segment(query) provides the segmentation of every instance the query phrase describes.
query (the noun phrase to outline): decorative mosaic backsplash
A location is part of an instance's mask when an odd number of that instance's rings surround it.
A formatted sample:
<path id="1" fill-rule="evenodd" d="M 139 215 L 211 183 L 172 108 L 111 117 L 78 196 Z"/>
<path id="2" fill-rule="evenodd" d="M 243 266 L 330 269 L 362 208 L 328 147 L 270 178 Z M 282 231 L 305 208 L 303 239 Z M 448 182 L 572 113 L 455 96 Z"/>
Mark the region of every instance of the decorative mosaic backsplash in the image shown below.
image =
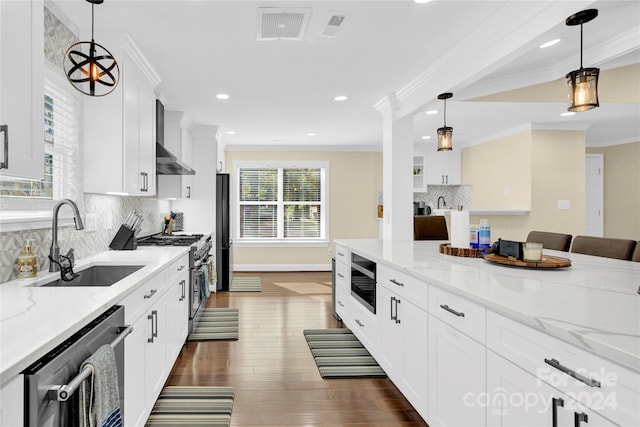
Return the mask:
<path id="1" fill-rule="evenodd" d="M 437 201 L 440 196 L 443 196 L 446 203 L 447 208 L 457 209 L 458 206 L 462 205 L 464 210 L 471 210 L 472 189 L 472 185 L 429 185 L 426 193 L 414 193 L 414 202 L 425 202 L 425 204 L 432 207 L 432 209 L 437 208 Z M 444 207 L 441 201 L 441 208 L 445 208 Z"/>
<path id="2" fill-rule="evenodd" d="M 70 248 L 74 248 L 77 258 L 86 257 L 109 249 L 108 246 L 120 225 L 130 211 L 134 210 L 143 215 L 143 220 L 141 234 L 148 234 L 161 231 L 161 222 L 163 214 L 167 214 L 171 209 L 171 202 L 149 198 L 135 197 L 126 197 L 90 194 L 85 194 L 83 215 L 90 213 L 97 214 L 97 227 L 96 231 L 76 230 L 73 225 L 60 227 L 58 231 L 58 243 L 62 254 L 66 253 Z M 49 265 L 48 257 L 52 232 L 51 227 L 41 229 L 0 233 L 0 283 L 15 279 L 17 271 L 16 266 L 17 258 L 21 253 L 27 239 L 33 240 L 33 249 L 38 258 L 38 271 L 48 271 Z"/>

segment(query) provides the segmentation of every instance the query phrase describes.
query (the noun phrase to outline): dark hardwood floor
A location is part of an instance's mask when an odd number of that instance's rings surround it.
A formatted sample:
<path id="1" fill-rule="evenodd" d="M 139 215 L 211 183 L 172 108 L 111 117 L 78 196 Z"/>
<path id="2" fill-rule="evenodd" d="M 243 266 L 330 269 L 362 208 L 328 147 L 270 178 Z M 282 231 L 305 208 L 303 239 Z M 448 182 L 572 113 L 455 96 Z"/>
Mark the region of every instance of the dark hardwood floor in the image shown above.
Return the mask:
<path id="1" fill-rule="evenodd" d="M 232 426 L 427 426 L 389 379 L 322 379 L 315 364 L 302 332 L 306 328 L 333 328 L 343 326 L 331 316 L 331 272 L 303 272 L 289 273 L 271 272 L 266 273 L 233 273 L 239 276 L 260 276 L 262 284 L 262 292 L 226 292 L 212 293 L 207 303 L 207 307 L 238 307 L 240 321 L 239 340 L 187 342 L 170 375 L 166 385 L 208 385 L 233 386 L 236 394 L 232 417 Z"/>

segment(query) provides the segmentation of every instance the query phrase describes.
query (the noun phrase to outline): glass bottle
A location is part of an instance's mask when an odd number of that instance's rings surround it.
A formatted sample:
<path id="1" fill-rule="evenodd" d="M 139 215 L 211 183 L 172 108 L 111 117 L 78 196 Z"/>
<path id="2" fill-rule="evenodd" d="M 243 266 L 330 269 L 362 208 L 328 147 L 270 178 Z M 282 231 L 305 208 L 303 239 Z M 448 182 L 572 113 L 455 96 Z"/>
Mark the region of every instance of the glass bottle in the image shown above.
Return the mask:
<path id="1" fill-rule="evenodd" d="M 17 274 L 18 278 L 31 278 L 36 277 L 37 273 L 37 257 L 32 251 L 32 240 L 27 240 L 23 250 L 22 254 L 18 256 L 18 272 Z"/>

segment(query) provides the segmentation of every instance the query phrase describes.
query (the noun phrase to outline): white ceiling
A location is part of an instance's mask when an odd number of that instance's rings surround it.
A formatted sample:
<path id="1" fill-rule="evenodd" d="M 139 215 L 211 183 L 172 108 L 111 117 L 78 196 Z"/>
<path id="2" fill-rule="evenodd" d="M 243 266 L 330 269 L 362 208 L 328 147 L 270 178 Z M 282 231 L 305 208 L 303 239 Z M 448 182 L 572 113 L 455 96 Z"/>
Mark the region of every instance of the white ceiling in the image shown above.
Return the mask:
<path id="1" fill-rule="evenodd" d="M 166 109 L 185 111 L 194 123 L 220 126 L 225 143 L 233 147 L 269 149 L 278 146 L 347 149 L 381 147 L 382 137 L 382 110 L 391 97 L 398 102 L 398 115 L 415 114 L 415 142 L 419 144 L 421 135 L 435 135 L 435 128 L 442 126 L 442 113 L 426 116 L 424 110 L 442 109 L 442 102 L 436 99 L 438 93 L 452 91 L 455 97 L 447 102 L 447 124 L 454 127 L 454 148 L 483 141 L 524 126 L 585 129 L 589 146 L 640 140 L 640 92 L 623 102 L 601 95 L 601 108 L 567 117 L 559 116 L 566 109 L 564 88 L 543 102 L 496 102 L 464 102 L 470 99 L 561 79 L 569 71 L 579 68 L 579 27 L 567 27 L 563 22 L 568 15 L 587 8 L 599 8 L 599 17 L 584 26 L 584 65 L 606 69 L 640 63 L 640 1 L 435 1 L 419 5 L 410 0 L 374 1 L 321 1 L 108 0 L 95 7 L 96 42 L 101 31 L 128 33 L 162 78 L 158 91 L 167 101 Z M 303 41 L 256 41 L 257 7 L 295 7 L 310 7 L 311 18 Z M 91 4 L 76 0 L 53 0 L 53 7 L 86 36 L 90 28 Z M 335 38 L 319 37 L 331 12 L 346 12 L 351 17 Z M 539 45 L 554 38 L 562 39 L 556 46 L 539 50 Z M 232 97 L 224 102 L 214 98 L 217 93 L 227 93 Z M 349 100 L 337 103 L 332 97 L 343 93 Z"/>

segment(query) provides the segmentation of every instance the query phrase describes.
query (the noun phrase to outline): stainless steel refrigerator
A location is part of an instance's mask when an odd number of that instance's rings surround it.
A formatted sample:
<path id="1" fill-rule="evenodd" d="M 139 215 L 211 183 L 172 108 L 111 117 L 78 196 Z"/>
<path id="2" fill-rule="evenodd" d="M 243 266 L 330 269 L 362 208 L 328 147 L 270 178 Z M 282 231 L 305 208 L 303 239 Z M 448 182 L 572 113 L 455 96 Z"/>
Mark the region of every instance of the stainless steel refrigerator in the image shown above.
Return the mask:
<path id="1" fill-rule="evenodd" d="M 216 248 L 217 290 L 228 291 L 232 278 L 232 250 L 231 227 L 230 175 L 220 173 L 216 175 Z"/>

